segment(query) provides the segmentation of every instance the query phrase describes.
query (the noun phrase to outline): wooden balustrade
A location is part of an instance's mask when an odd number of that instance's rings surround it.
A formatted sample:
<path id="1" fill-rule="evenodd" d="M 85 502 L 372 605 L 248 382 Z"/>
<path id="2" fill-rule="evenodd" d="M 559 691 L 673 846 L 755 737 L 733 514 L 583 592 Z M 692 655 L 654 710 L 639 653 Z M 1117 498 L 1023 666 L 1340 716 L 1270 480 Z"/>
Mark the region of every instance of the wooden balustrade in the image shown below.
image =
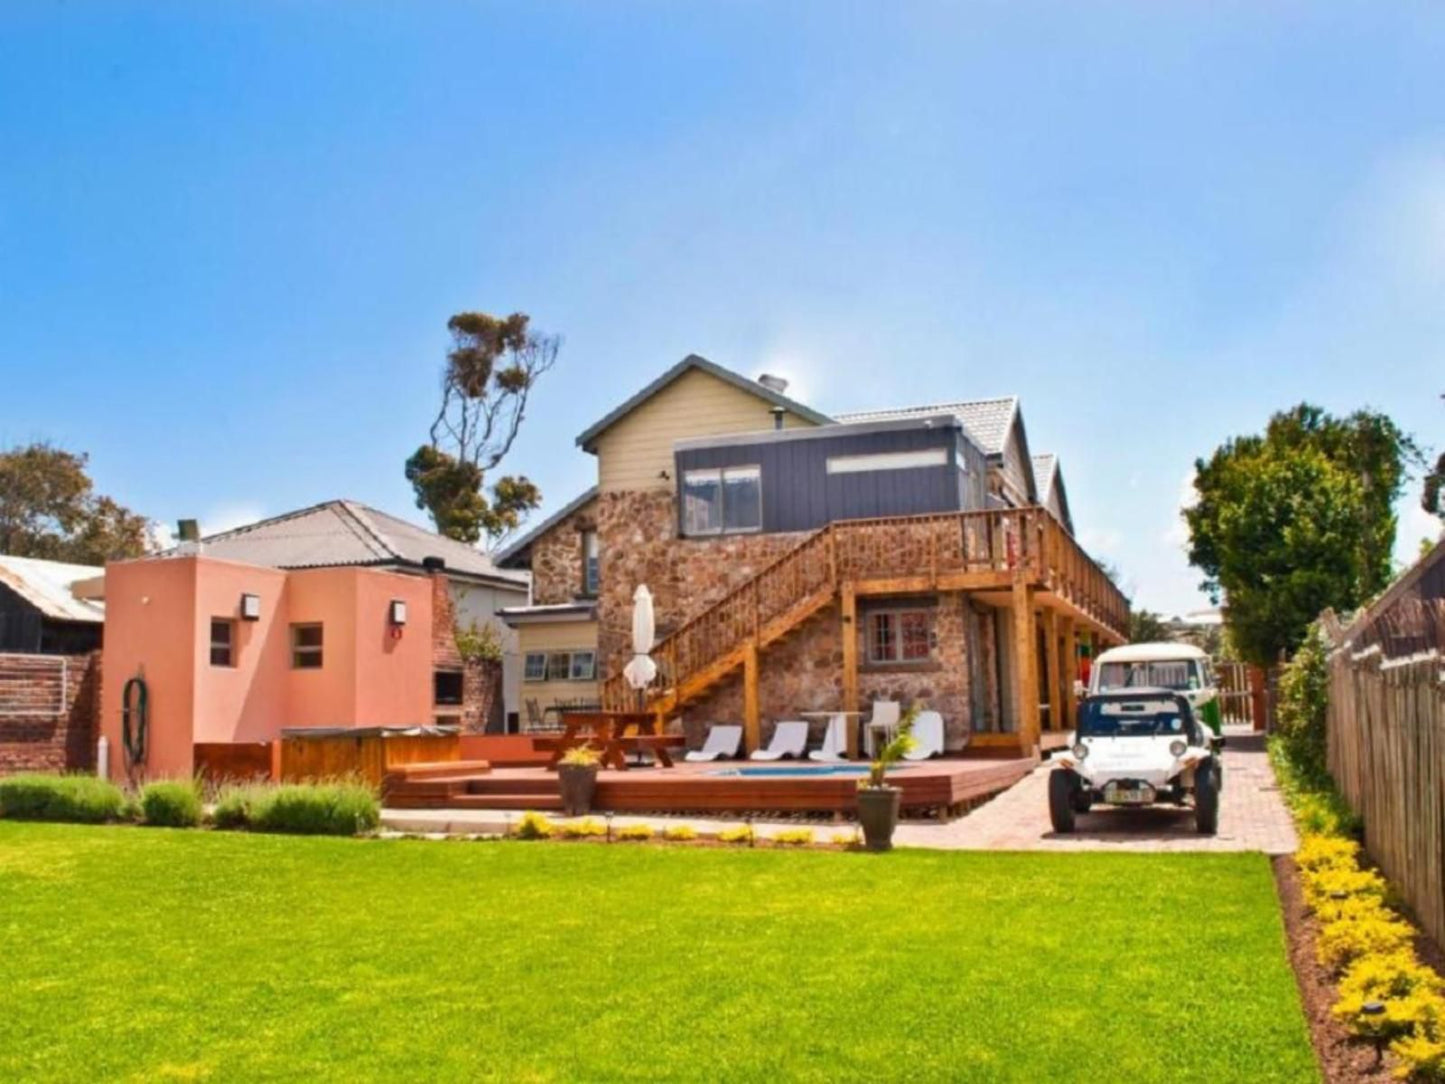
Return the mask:
<path id="1" fill-rule="evenodd" d="M 653 651 L 660 673 L 652 688 L 680 694 L 684 682 L 723 676 L 741 662 L 744 645 L 764 646 L 831 600 L 845 582 L 864 590 L 914 593 L 932 590 L 999 590 L 1019 580 L 1053 598 L 1068 611 L 1120 637 L 1128 636 L 1128 605 L 1119 589 L 1045 508 L 1021 508 L 837 521 L 815 532 L 661 640 Z M 618 673 L 602 683 L 602 703 L 611 710 L 635 705 L 636 696 Z"/>

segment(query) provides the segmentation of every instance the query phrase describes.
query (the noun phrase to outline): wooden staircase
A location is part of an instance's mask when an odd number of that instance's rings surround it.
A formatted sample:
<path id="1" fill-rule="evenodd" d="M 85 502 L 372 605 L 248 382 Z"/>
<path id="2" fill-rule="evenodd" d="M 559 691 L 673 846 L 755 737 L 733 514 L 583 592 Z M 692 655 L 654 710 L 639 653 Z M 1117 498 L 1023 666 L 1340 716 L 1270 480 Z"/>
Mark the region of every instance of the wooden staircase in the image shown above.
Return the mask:
<path id="1" fill-rule="evenodd" d="M 863 595 L 927 593 L 944 589 L 1004 593 L 1021 584 L 1030 600 L 1058 610 L 1110 639 L 1123 640 L 1128 626 L 1128 601 L 1045 508 L 1036 507 L 839 521 L 820 528 L 659 641 L 652 652 L 660 676 L 647 697 L 646 709 L 671 714 L 704 696 L 739 670 L 755 686 L 758 653 L 782 640 L 839 601 L 843 619 L 852 628 L 854 599 Z M 636 709 L 638 696 L 618 673 L 602 682 L 601 699 L 608 710 Z M 856 698 L 856 638 L 844 637 L 844 701 Z M 756 712 L 755 687 L 745 698 Z M 748 730 L 756 731 L 756 718 L 748 718 Z"/>

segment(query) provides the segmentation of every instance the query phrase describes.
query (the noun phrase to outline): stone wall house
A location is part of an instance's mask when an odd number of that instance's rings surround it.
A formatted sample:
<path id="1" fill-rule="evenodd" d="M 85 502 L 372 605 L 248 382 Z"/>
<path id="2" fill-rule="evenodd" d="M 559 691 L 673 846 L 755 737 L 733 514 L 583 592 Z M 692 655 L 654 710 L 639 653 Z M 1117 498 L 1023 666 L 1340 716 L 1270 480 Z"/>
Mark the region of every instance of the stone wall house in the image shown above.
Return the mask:
<path id="1" fill-rule="evenodd" d="M 660 642 L 832 523 L 880 517 L 1033 507 L 1043 503 L 1035 470 L 1047 477 L 1047 512 L 1073 534 L 1056 459 L 1031 456 L 1017 398 L 979 400 L 828 417 L 785 396 L 786 384 L 768 376 L 754 381 L 691 355 L 591 426 L 576 442 L 596 459 L 597 483 L 494 557 L 500 568 L 529 569 L 533 577 L 532 606 L 511 611 L 526 655 L 532 643 L 536 665 L 564 639 L 595 644 L 596 677 L 604 684 L 630 657 L 633 592 L 640 583 L 651 589 Z M 860 599 L 854 624 L 847 626 L 837 598 L 757 656 L 757 685 L 764 742 L 774 723 L 803 711 L 837 709 L 844 699 L 845 660 L 856 656 L 857 699 L 920 702 L 943 714 L 949 747 L 961 748 L 973 735 L 1015 733 L 1029 702 L 1010 686 L 1018 643 L 1005 591 L 944 590 Z M 739 722 L 744 714 L 744 679 L 739 668 L 682 706 L 685 721 Z M 537 680 L 523 688 L 556 694 L 552 682 Z"/>

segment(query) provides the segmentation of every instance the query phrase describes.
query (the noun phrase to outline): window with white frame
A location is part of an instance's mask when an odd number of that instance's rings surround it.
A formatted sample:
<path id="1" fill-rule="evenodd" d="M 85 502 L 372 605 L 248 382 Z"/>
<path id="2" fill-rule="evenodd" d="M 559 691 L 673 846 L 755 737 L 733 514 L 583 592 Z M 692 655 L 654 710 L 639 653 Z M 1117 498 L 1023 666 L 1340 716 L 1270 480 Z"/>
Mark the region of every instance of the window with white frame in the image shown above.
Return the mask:
<path id="1" fill-rule="evenodd" d="M 574 681 L 589 682 L 596 679 L 596 652 L 591 649 L 570 650 L 526 653 L 523 680 L 530 683 Z"/>
<path id="2" fill-rule="evenodd" d="M 690 536 L 699 536 L 760 531 L 762 526 L 761 470 L 757 465 L 693 470 L 684 472 L 682 494 L 683 534 Z"/>
<path id="3" fill-rule="evenodd" d="M 906 663 L 924 663 L 931 660 L 931 612 L 925 609 L 874 611 L 867 616 L 867 649 L 869 662 L 877 664 Z"/>

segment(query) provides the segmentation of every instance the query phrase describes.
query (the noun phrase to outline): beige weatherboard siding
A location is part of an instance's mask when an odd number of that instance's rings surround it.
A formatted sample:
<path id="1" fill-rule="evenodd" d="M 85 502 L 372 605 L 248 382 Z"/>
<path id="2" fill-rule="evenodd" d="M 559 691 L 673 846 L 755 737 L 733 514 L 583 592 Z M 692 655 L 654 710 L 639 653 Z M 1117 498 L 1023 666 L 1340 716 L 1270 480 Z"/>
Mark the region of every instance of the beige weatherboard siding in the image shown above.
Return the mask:
<path id="1" fill-rule="evenodd" d="M 774 423 L 771 403 L 701 370 L 690 370 L 616 422 L 596 439 L 599 486 L 603 491 L 669 489 L 674 487 L 674 442 L 698 437 L 772 430 Z M 785 428 L 811 427 L 813 423 L 788 411 L 784 415 Z"/>
<path id="2" fill-rule="evenodd" d="M 518 629 L 521 653 L 524 660 L 527 654 L 537 652 L 576 651 L 588 650 L 596 652 L 598 638 L 596 621 L 580 619 L 575 621 L 550 621 L 523 624 Z M 598 698 L 598 681 L 552 681 L 530 682 L 524 680 L 521 685 L 522 700 L 535 700 L 540 708 L 545 708 L 557 701 Z"/>

